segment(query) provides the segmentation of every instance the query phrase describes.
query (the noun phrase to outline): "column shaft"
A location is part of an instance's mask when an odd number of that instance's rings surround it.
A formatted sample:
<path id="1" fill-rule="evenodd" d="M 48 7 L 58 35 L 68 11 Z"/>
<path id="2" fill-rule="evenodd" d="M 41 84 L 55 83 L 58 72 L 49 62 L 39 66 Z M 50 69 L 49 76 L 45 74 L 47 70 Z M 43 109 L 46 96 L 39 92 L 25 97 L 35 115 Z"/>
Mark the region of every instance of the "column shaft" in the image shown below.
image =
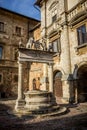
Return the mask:
<path id="1" fill-rule="evenodd" d="M 22 89 L 23 85 L 23 77 L 22 79 L 23 75 L 23 71 L 22 68 L 23 70 L 22 65 L 23 67 L 22 63 L 19 62 L 19 66 L 18 75 L 18 99 L 23 99 L 23 87 Z"/>
<path id="2" fill-rule="evenodd" d="M 53 64 L 49 64 L 49 91 L 52 92 L 53 92 Z"/>
<path id="3" fill-rule="evenodd" d="M 44 69 L 44 86 L 43 90 L 46 90 L 47 88 L 47 64 L 45 64 L 43 65 Z"/>

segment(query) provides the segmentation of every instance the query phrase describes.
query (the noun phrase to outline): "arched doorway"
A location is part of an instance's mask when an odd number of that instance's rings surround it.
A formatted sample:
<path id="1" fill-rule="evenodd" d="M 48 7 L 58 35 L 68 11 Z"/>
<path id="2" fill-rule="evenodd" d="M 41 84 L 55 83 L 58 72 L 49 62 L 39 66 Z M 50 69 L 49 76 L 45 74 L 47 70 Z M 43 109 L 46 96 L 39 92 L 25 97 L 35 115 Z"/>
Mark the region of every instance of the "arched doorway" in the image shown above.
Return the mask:
<path id="1" fill-rule="evenodd" d="M 61 71 L 57 71 L 54 75 L 54 93 L 56 98 L 59 97 L 57 98 L 61 97 L 60 98 L 63 96 L 62 87 L 62 80 L 61 82 L 62 75 Z"/>
<path id="2" fill-rule="evenodd" d="M 82 65 L 78 70 L 77 75 L 78 77 L 77 86 L 78 98 L 78 102 L 87 102 L 87 65 Z"/>

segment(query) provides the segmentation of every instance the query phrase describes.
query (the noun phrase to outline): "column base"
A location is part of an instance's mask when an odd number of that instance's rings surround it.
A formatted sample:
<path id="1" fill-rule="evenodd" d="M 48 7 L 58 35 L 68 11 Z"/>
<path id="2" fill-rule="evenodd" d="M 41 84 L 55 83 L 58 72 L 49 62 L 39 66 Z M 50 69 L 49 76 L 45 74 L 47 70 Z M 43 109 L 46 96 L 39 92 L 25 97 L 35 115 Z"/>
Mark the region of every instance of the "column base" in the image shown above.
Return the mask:
<path id="1" fill-rule="evenodd" d="M 17 99 L 16 102 L 15 109 L 18 113 L 20 110 L 23 110 L 25 105 L 25 100 L 23 99 Z"/>
<path id="2" fill-rule="evenodd" d="M 62 100 L 62 102 L 66 104 L 69 103 L 69 98 L 68 97 L 64 97 L 60 100 Z"/>

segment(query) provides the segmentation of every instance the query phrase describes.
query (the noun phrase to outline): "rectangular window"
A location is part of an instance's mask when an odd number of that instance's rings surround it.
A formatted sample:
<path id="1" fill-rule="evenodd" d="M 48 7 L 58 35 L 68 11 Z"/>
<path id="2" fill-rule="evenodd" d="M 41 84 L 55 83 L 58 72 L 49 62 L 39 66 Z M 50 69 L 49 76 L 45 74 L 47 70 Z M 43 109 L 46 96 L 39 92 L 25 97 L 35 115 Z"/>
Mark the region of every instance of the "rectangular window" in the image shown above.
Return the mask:
<path id="1" fill-rule="evenodd" d="M 56 21 L 57 19 L 57 9 L 54 9 L 52 12 L 52 23 Z"/>
<path id="2" fill-rule="evenodd" d="M 18 82 L 18 75 L 14 75 L 14 82 Z"/>
<path id="3" fill-rule="evenodd" d="M 54 15 L 52 18 L 52 22 L 55 22 L 57 18 L 57 15 Z"/>
<path id="4" fill-rule="evenodd" d="M 53 47 L 53 51 L 59 53 L 61 52 L 61 47 L 60 42 L 60 38 L 58 38 L 58 39 L 52 42 Z"/>
<path id="5" fill-rule="evenodd" d="M 2 81 L 2 74 L 0 74 L 0 84 Z"/>
<path id="6" fill-rule="evenodd" d="M 2 54 L 3 50 L 2 46 L 0 46 L 0 59 L 2 59 Z"/>
<path id="7" fill-rule="evenodd" d="M 21 28 L 16 26 L 16 30 L 15 30 L 17 35 L 20 36 L 21 36 Z"/>
<path id="8" fill-rule="evenodd" d="M 2 22 L 0 22 L 0 32 L 4 32 L 4 23 Z"/>
<path id="9" fill-rule="evenodd" d="M 78 28 L 77 29 L 77 33 L 78 41 L 78 45 L 80 45 L 86 43 L 87 43 L 87 36 L 86 27 L 87 26 L 83 25 Z"/>

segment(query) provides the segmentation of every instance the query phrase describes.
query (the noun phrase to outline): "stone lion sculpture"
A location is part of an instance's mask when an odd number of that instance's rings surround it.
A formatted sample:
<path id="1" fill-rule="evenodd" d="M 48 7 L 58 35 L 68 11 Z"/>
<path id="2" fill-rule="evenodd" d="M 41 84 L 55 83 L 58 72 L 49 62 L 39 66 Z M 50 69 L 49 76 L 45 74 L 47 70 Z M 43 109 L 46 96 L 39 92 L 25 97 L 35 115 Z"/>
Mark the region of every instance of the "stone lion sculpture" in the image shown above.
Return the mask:
<path id="1" fill-rule="evenodd" d="M 30 37 L 26 45 L 26 48 L 32 48 L 34 43 L 34 38 L 32 37 Z"/>

